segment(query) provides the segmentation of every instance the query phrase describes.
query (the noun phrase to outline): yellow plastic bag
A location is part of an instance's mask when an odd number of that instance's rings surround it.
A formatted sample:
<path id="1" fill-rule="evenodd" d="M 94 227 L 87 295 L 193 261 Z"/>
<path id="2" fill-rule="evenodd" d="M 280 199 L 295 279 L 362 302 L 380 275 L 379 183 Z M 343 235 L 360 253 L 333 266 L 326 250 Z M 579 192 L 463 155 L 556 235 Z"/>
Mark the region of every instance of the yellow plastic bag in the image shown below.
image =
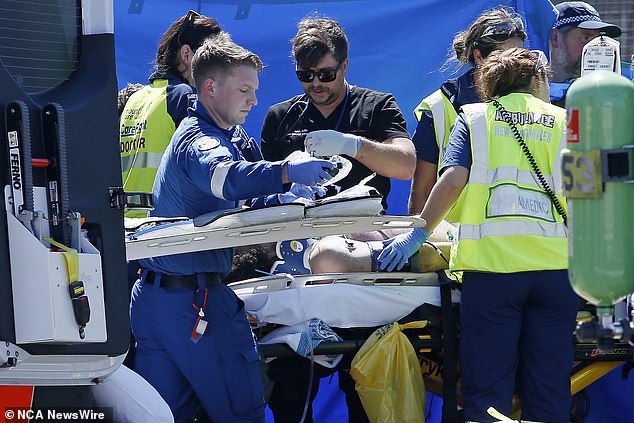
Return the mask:
<path id="1" fill-rule="evenodd" d="M 426 398 L 424 383 L 418 358 L 414 349 L 408 339 L 401 331 L 405 329 L 426 327 L 427 321 L 418 321 L 400 325 L 396 322 L 384 326 L 376 330 L 364 343 L 353 359 L 350 374 L 355 381 L 356 389 L 371 423 L 420 423 L 425 421 L 424 414 Z"/>

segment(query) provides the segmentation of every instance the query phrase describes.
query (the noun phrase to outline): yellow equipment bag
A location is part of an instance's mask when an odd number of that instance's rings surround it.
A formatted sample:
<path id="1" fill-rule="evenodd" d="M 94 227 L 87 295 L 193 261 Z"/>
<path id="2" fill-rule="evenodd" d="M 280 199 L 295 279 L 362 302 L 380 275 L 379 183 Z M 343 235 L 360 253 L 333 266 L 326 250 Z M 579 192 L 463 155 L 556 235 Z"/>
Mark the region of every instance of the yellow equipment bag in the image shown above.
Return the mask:
<path id="1" fill-rule="evenodd" d="M 384 326 L 376 330 L 364 343 L 353 359 L 350 372 L 365 410 L 371 423 L 420 423 L 425 421 L 424 413 L 426 398 L 424 383 L 420 365 L 415 351 L 408 339 L 401 331 L 405 329 L 416 328 L 422 328 L 427 325 L 427 321 L 417 321 L 401 325 L 396 322 Z"/>

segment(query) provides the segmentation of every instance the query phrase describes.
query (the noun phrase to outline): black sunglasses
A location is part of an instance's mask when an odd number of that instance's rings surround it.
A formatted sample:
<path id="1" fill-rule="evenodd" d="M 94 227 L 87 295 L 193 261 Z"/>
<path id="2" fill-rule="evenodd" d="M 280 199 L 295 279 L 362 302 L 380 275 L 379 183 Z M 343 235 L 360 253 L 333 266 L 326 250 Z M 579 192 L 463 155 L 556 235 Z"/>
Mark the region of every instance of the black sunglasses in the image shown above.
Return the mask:
<path id="1" fill-rule="evenodd" d="M 181 47 L 187 43 L 182 40 L 183 36 L 189 29 L 193 28 L 195 19 L 201 16 L 200 14 L 193 10 L 189 10 L 189 11 L 180 26 L 177 32 L 176 38 L 178 43 Z"/>
<path id="2" fill-rule="evenodd" d="M 302 70 L 296 70 L 297 77 L 300 81 L 305 83 L 309 83 L 313 81 L 315 77 L 321 82 L 331 82 L 335 80 L 337 76 L 337 72 L 342 68 L 343 62 L 342 60 L 335 69 L 331 70 L 310 71 Z"/>

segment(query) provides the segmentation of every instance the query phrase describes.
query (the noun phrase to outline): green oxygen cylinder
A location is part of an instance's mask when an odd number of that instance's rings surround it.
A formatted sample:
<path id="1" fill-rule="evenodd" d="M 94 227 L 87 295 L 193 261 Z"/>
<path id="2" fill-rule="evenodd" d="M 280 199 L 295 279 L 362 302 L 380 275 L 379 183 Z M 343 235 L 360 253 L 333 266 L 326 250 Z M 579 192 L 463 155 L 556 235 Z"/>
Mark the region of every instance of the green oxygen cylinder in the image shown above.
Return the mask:
<path id="1" fill-rule="evenodd" d="M 596 305 L 600 313 L 613 312 L 613 305 L 634 291 L 634 233 L 633 229 L 634 193 L 634 84 L 626 78 L 610 71 L 595 71 L 580 78 L 572 84 L 566 97 L 567 121 L 567 148 L 562 155 L 562 167 L 563 189 L 568 203 L 569 274 L 572 287 L 579 295 Z"/>

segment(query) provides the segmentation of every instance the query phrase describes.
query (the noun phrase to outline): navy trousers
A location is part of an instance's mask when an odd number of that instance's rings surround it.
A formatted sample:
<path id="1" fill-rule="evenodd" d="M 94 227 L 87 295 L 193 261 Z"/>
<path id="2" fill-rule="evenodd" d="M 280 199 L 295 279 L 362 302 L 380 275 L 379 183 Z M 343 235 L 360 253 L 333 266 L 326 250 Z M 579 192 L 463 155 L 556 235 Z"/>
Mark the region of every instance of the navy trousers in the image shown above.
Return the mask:
<path id="1" fill-rule="evenodd" d="M 566 270 L 551 271 L 537 271 L 502 274 L 474 272 L 464 272 L 461 305 L 461 337 L 460 342 L 461 382 L 465 416 L 466 421 L 487 422 L 497 421 L 485 411 L 491 406 L 506 415 L 510 415 L 514 390 L 517 386 L 521 402 L 522 420 L 557 423 L 569 422 L 569 412 L 571 403 L 570 378 L 574 357 L 574 345 L 573 332 L 575 326 L 579 300 L 570 285 Z"/>
<path id="2" fill-rule="evenodd" d="M 136 371 L 153 385 L 170 407 L 177 423 L 189 422 L 201 404 L 214 423 L 264 423 L 264 397 L 259 365 L 259 353 L 245 313 L 243 301 L 239 300 L 230 288 L 221 284 L 209 287 L 206 307 L 204 311 L 208 324 L 206 333 L 195 344 L 190 338 L 199 312 L 192 306 L 194 290 L 186 288 L 163 288 L 155 284 L 138 281 L 133 289 L 131 305 L 131 325 L 137 343 L 136 362 Z"/>

